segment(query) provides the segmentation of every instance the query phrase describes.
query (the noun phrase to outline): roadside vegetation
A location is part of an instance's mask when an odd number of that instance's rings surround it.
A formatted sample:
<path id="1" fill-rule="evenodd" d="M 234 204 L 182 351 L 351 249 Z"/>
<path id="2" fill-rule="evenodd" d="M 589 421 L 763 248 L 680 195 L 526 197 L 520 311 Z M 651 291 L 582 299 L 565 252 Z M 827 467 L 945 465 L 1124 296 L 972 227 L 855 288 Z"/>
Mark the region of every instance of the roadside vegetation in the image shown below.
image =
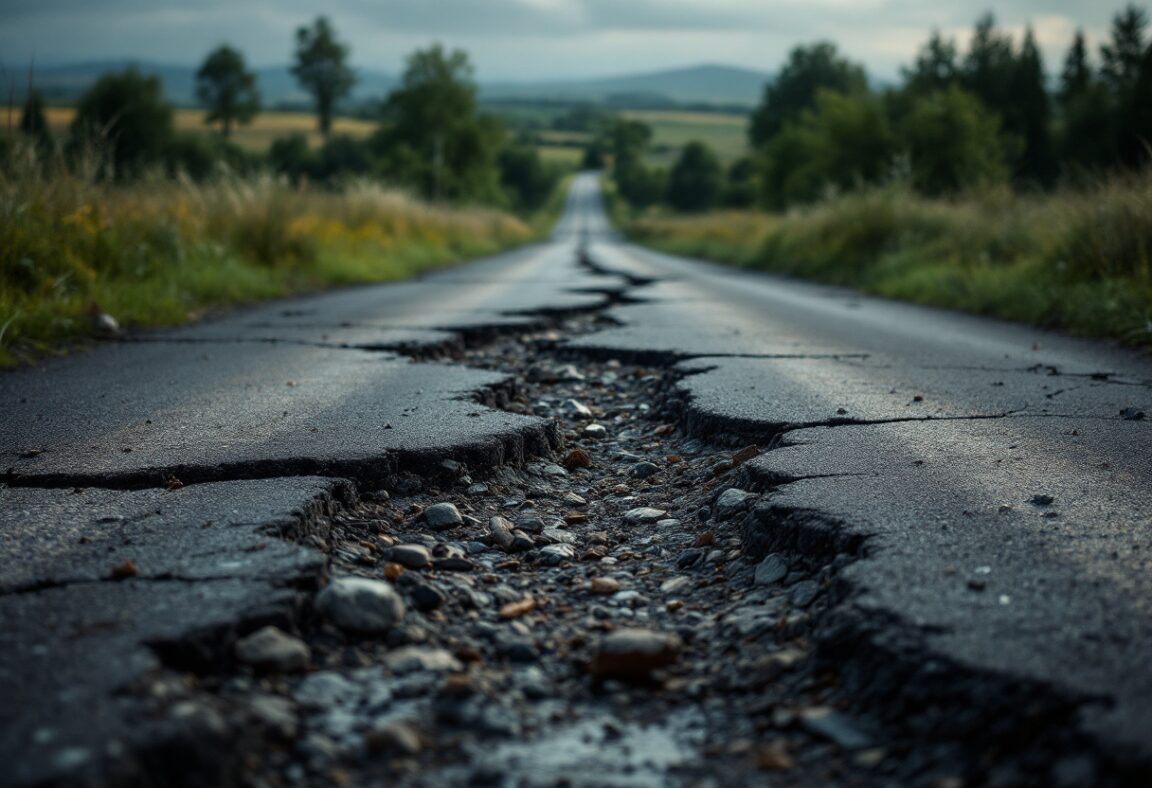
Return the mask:
<path id="1" fill-rule="evenodd" d="M 385 100 L 379 122 L 353 136 L 333 113 L 355 78 L 347 63 L 348 51 L 325 19 L 298 31 L 296 74 L 315 102 L 317 146 L 302 131 L 276 139 L 265 151 L 238 145 L 235 138 L 259 120 L 260 94 L 241 53 L 225 45 L 209 54 L 199 72 L 197 90 L 210 134 L 181 128 L 157 78 L 131 69 L 103 76 L 78 100 L 61 134 L 61 111 L 48 109 L 35 91 L 29 92 L 17 126 L 0 135 L 0 366 L 71 347 L 78 340 L 118 329 L 178 324 L 217 308 L 339 285 L 400 279 L 437 266 L 498 251 L 543 237 L 559 213 L 566 169 L 543 161 L 533 148 L 519 144 L 496 119 L 480 111 L 468 55 L 435 47 L 412 53 L 401 85 Z"/>
<path id="2" fill-rule="evenodd" d="M 603 155 L 610 162 L 616 219 L 634 239 L 664 250 L 860 288 L 870 292 L 1142 345 L 1152 345 L 1152 51 L 1146 11 L 1130 5 L 1115 16 L 1110 35 L 1094 58 L 1081 33 L 1072 40 L 1055 92 L 1050 92 L 1039 50 L 1030 29 L 1014 38 L 986 14 L 977 22 L 965 53 L 954 41 L 934 32 L 896 88 L 874 91 L 863 68 L 846 59 L 828 41 L 795 48 L 751 117 L 748 130 L 751 155 L 726 164 L 703 140 L 684 145 L 670 169 L 652 166 L 646 156 L 653 134 L 640 120 L 619 119 L 607 136 Z"/>

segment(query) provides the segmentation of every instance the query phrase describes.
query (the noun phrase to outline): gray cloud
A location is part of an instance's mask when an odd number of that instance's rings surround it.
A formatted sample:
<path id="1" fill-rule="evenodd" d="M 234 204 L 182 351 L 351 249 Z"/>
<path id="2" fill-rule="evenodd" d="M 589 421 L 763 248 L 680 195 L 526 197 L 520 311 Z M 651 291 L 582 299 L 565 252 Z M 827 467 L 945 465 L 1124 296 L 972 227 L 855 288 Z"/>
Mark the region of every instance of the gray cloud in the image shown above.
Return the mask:
<path id="1" fill-rule="evenodd" d="M 578 75 L 706 61 L 735 63 L 773 69 L 793 44 L 820 38 L 840 41 L 847 52 L 882 76 L 893 75 L 899 63 L 908 61 L 933 27 L 965 37 L 981 8 L 920 0 L 330 0 L 322 5 L 312 0 L 83 0 L 0 0 L 0 56 L 10 65 L 34 56 L 43 63 L 114 57 L 191 62 L 221 40 L 231 40 L 258 63 L 284 62 L 290 55 L 292 30 L 322 11 L 331 17 L 340 35 L 352 44 L 356 61 L 361 65 L 396 69 L 409 49 L 437 39 L 471 50 L 483 76 L 502 78 Z M 1125 0 L 1002 0 L 992 7 L 1001 23 L 1014 28 L 1033 21 L 1044 34 L 1050 70 L 1076 24 L 1101 33 Z"/>

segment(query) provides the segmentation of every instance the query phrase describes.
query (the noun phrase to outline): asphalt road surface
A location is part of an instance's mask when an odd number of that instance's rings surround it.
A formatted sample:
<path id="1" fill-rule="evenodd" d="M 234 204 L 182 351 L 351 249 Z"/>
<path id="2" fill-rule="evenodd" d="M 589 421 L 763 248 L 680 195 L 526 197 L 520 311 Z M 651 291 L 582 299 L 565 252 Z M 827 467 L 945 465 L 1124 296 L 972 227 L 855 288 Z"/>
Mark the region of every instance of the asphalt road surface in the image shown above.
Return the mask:
<path id="1" fill-rule="evenodd" d="M 960 780 L 949 784 L 1149 784 L 1152 765 L 1152 366 L 1145 355 L 1036 330 L 658 254 L 622 242 L 607 225 L 594 177 L 580 176 L 551 241 L 396 285 L 363 287 L 268 304 L 187 328 L 135 337 L 0 376 L 0 764 L 0 784 L 145 782 L 180 774 L 187 785 L 253 774 L 243 752 L 260 748 L 205 701 L 164 701 L 171 677 L 233 675 L 235 640 L 269 623 L 325 649 L 313 597 L 343 570 L 331 526 L 372 501 L 435 501 L 429 482 L 453 468 L 468 470 L 455 498 L 479 516 L 459 527 L 483 532 L 489 517 L 530 496 L 476 492 L 507 482 L 500 469 L 547 479 L 568 450 L 588 438 L 562 398 L 548 407 L 523 392 L 538 381 L 539 348 L 633 398 L 635 417 L 684 450 L 685 465 L 750 445 L 759 449 L 689 478 L 672 529 L 733 528 L 735 551 L 719 560 L 748 587 L 817 588 L 821 600 L 798 641 L 811 652 L 813 675 L 836 674 L 824 697 L 882 740 L 899 741 L 877 777 L 867 757 L 836 777 L 847 784 Z M 574 487 L 548 488 L 588 499 L 641 475 L 629 470 L 655 443 L 637 438 L 595 472 L 567 463 Z M 309 756 L 280 755 L 281 782 L 337 781 Z M 650 771 L 628 769 L 599 784 L 663 784 L 679 780 L 653 755 Z M 428 732 L 408 760 L 423 763 L 428 784 L 468 782 L 465 772 L 430 776 Z M 919 746 L 949 748 L 955 759 L 945 773 L 908 755 Z M 795 769 L 794 783 L 827 778 L 803 765 L 779 764 L 761 753 L 758 764 Z M 545 779 L 489 763 L 484 779 Z M 754 785 L 762 777 L 733 761 L 729 779 Z M 634 370 L 649 394 L 637 395 L 614 369 Z M 632 522 L 606 504 L 602 516 L 620 529 Z M 826 736 L 835 752 L 855 749 L 845 734 Z M 464 535 L 484 568 L 484 539 Z M 783 559 L 793 572 L 770 578 L 771 561 Z M 263 689 L 294 698 L 291 683 Z M 793 723 L 759 711 L 784 731 Z M 762 646 L 734 640 L 740 654 Z"/>

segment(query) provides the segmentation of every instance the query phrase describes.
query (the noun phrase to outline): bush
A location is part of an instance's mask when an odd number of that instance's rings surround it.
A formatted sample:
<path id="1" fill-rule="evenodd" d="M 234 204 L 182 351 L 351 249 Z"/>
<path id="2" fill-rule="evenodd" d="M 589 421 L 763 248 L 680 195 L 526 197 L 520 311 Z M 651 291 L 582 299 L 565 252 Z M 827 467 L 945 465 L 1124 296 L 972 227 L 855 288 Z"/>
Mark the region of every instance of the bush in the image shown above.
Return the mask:
<path id="1" fill-rule="evenodd" d="M 669 175 L 666 195 L 668 203 L 676 210 L 686 212 L 697 212 L 710 209 L 718 203 L 723 187 L 723 173 L 719 162 L 714 153 L 702 142 L 692 141 L 685 146 Z"/>
<path id="2" fill-rule="evenodd" d="M 161 82 L 157 76 L 145 76 L 131 68 L 122 72 L 103 76 L 80 98 L 71 129 L 73 149 L 93 144 L 105 153 L 107 163 L 118 178 L 125 178 L 137 174 L 142 168 L 162 162 L 173 133 L 172 108 L 163 98 Z"/>

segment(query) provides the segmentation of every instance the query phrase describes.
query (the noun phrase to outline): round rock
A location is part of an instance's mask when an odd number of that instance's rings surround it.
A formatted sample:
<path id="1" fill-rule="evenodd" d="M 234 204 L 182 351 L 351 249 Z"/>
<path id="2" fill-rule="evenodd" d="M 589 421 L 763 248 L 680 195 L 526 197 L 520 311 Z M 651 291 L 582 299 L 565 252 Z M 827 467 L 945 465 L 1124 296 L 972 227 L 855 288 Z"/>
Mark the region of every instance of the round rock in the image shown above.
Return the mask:
<path id="1" fill-rule="evenodd" d="M 359 577 L 341 577 L 335 579 L 317 595 L 316 607 L 323 616 L 342 629 L 363 634 L 385 634 L 405 616 L 405 606 L 401 597 L 388 583 Z"/>
<path id="2" fill-rule="evenodd" d="M 307 669 L 310 661 L 310 649 L 303 641 L 287 634 L 278 628 L 270 625 L 262 628 L 238 641 L 235 647 L 236 655 L 239 660 L 260 670 L 275 672 L 295 672 Z"/>
<path id="3" fill-rule="evenodd" d="M 671 665 L 678 657 L 683 644 L 678 636 L 640 628 L 626 628 L 610 633 L 601 640 L 589 666 L 592 675 L 599 678 L 642 678 L 654 671 Z"/>
<path id="4" fill-rule="evenodd" d="M 432 505 L 425 509 L 422 516 L 425 523 L 429 528 L 439 531 L 454 528 L 463 524 L 462 516 L 454 504 L 447 502 L 440 502 Z"/>

